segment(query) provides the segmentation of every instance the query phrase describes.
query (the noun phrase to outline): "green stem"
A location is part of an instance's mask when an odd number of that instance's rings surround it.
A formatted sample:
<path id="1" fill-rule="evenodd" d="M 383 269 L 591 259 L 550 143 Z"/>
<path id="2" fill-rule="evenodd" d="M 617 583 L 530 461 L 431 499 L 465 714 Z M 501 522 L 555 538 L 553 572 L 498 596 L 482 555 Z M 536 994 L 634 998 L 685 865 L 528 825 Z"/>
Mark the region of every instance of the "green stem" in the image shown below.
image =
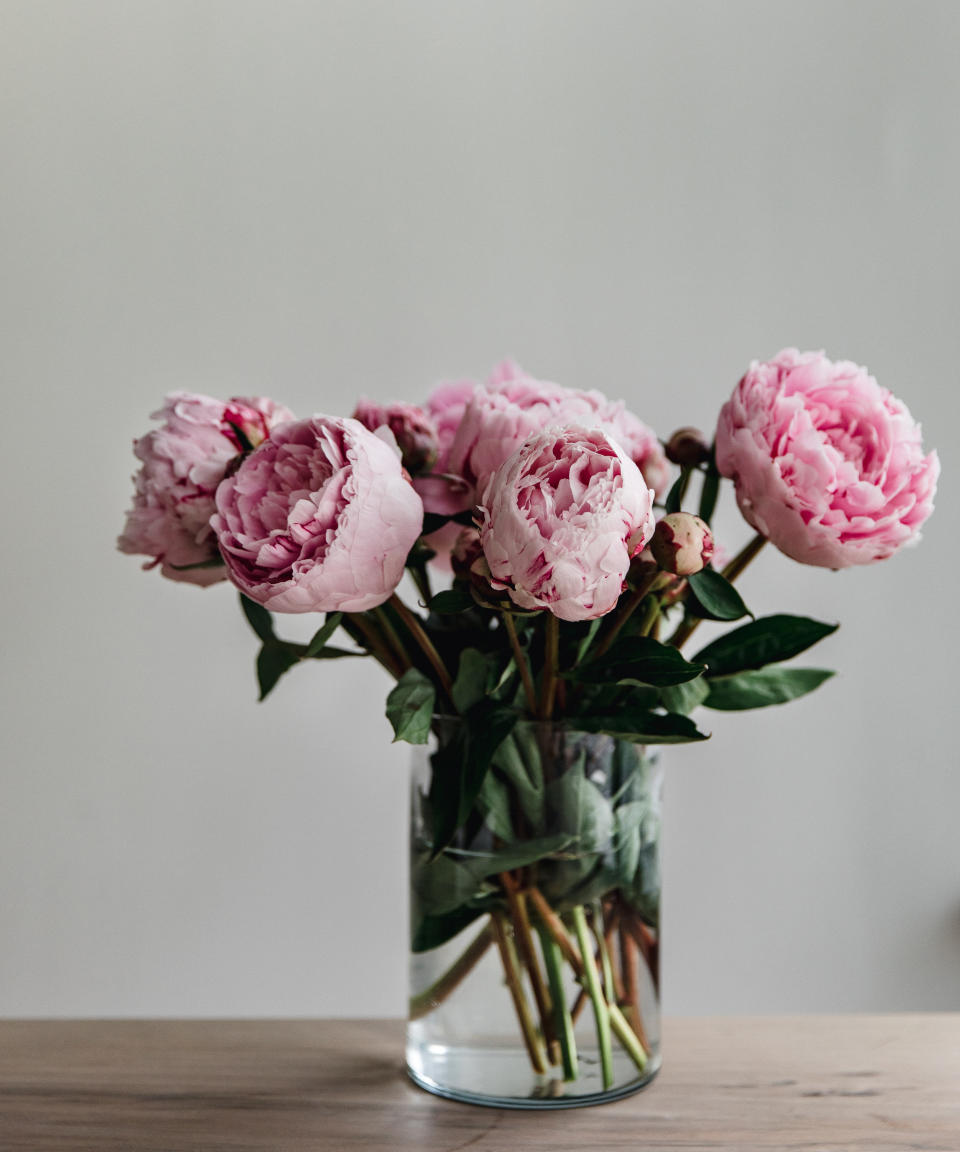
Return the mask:
<path id="1" fill-rule="evenodd" d="M 612 963 L 605 937 L 601 910 L 598 902 L 593 905 L 593 914 L 592 918 L 595 937 L 600 958 L 604 992 L 608 1004 L 616 1004 L 618 999 L 615 987 Z"/>
<path id="2" fill-rule="evenodd" d="M 758 532 L 740 552 L 726 565 L 721 574 L 725 579 L 731 582 L 737 578 L 760 552 L 766 542 L 766 538 Z"/>
<path id="3" fill-rule="evenodd" d="M 409 1000 L 409 1019 L 414 1020 L 424 1017 L 444 1001 L 476 966 L 493 943 L 493 932 L 488 924 L 478 935 L 456 961 L 429 987 Z"/>
<path id="4" fill-rule="evenodd" d="M 661 606 L 659 596 L 647 594 L 641 607 L 641 613 L 636 635 L 643 636 L 649 635 L 660 614 Z"/>
<path id="5" fill-rule="evenodd" d="M 640 1072 L 644 1071 L 648 1062 L 647 1054 L 635 1032 L 617 1005 L 609 1005 L 609 1011 L 611 1028 L 624 1048 L 628 1053 Z"/>
<path id="6" fill-rule="evenodd" d="M 341 625 L 354 641 L 369 652 L 387 671 L 398 680 L 406 669 L 386 646 L 367 620 L 360 614 L 344 614 Z"/>
<path id="7" fill-rule="evenodd" d="M 528 708 L 532 716 L 536 715 L 537 709 L 535 688 L 528 663 L 521 648 L 512 615 L 507 611 L 502 611 L 502 616 L 513 654 L 522 682 Z"/>
<path id="8" fill-rule="evenodd" d="M 546 968 L 549 990 L 554 1013 L 555 1029 L 560 1044 L 564 1081 L 575 1081 L 578 1075 L 578 1060 L 573 1021 L 566 1003 L 563 984 L 562 957 L 558 944 L 542 924 L 538 922 L 537 929 Z"/>
<path id="9" fill-rule="evenodd" d="M 611 618 L 611 623 L 605 635 L 591 658 L 596 659 L 605 654 L 608 650 L 636 609 L 647 594 L 653 587 L 662 574 L 658 571 L 641 581 L 637 588 L 622 598 Z"/>
<path id="10" fill-rule="evenodd" d="M 399 664 L 405 671 L 411 667 L 410 660 L 388 615 L 383 606 L 379 606 L 373 610 L 382 632 L 386 645 L 396 658 Z"/>
<path id="11" fill-rule="evenodd" d="M 544 927 L 556 942 L 564 958 L 571 967 L 581 984 L 585 983 L 585 967 L 581 955 L 573 944 L 562 922 L 535 885 L 528 889 L 528 894 Z M 646 1053 L 630 1025 L 618 1006 L 612 1004 L 608 1007 L 611 1028 L 642 1073 L 648 1062 Z"/>
<path id="12" fill-rule="evenodd" d="M 604 996 L 589 936 L 589 932 L 583 907 L 579 905 L 573 909 L 571 914 L 579 948 L 587 990 L 591 1000 L 596 1024 L 604 1090 L 612 1088 L 614 1081 L 612 1058 L 611 1027 L 610 1008 Z"/>
<path id="13" fill-rule="evenodd" d="M 694 470 L 693 466 L 682 466 L 676 506 L 678 511 L 682 509 L 682 505 L 686 495 Z"/>
<path id="14" fill-rule="evenodd" d="M 452 682 L 448 671 L 432 642 L 424 629 L 421 620 L 403 602 L 394 592 L 388 602 L 398 614 L 406 627 L 420 647 L 437 676 L 440 684 L 452 704 Z"/>
<path id="15" fill-rule="evenodd" d="M 432 593 L 427 565 L 426 563 L 408 563 L 408 569 L 420 595 L 423 599 L 425 605 L 429 605 L 432 598 Z"/>
<path id="16" fill-rule="evenodd" d="M 553 1026 L 553 1015 L 548 986 L 539 964 L 524 896 L 515 879 L 506 871 L 499 876 L 506 893 L 514 930 L 514 939 L 521 964 L 526 971 L 541 1022 L 541 1031 L 551 1064 L 558 1063 L 560 1055 Z"/>
<path id="17" fill-rule="evenodd" d="M 551 613 L 548 612 L 546 622 L 544 666 L 541 701 L 541 716 L 542 720 L 548 720 L 552 717 L 556 692 L 559 651 L 559 619 Z"/>
<path id="18" fill-rule="evenodd" d="M 748 543 L 726 566 L 720 574 L 727 580 L 732 583 L 747 567 L 762 549 L 767 539 L 758 532 Z M 679 649 L 692 635 L 702 621 L 698 618 L 692 616 L 687 613 L 667 643 Z"/>

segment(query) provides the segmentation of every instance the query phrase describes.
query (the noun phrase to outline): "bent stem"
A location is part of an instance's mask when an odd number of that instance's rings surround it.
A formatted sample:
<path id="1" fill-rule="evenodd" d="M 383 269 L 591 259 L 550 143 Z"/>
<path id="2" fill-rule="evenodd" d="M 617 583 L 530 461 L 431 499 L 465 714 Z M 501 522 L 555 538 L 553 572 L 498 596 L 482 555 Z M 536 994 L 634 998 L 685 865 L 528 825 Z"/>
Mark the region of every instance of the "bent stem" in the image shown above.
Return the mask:
<path id="1" fill-rule="evenodd" d="M 452 681 L 447 669 L 419 619 L 394 592 L 388 602 L 398 614 L 406 627 L 420 647 L 437 676 L 441 686 L 452 703 Z"/>
<path id="2" fill-rule="evenodd" d="M 416 996 L 410 998 L 408 1012 L 409 1020 L 415 1020 L 424 1017 L 441 1004 L 459 985 L 480 961 L 493 943 L 494 935 L 491 927 L 488 923 L 456 961 L 434 983 Z"/>
<path id="3" fill-rule="evenodd" d="M 637 975 L 637 967 L 639 963 L 639 948 L 621 920 L 619 927 L 619 940 L 622 972 L 625 985 L 625 994 L 624 999 L 625 1013 L 645 1051 L 649 1053 L 651 1049 L 643 1026 Z"/>
<path id="4" fill-rule="evenodd" d="M 532 716 L 536 716 L 537 712 L 536 694 L 529 666 L 521 647 L 512 615 L 507 610 L 501 613 L 512 651 L 521 679 L 528 708 Z"/>
<path id="5" fill-rule="evenodd" d="M 506 979 L 531 1063 L 535 1072 L 542 1075 L 548 1070 L 544 1050 L 530 1011 L 523 988 L 519 963 L 505 914 L 501 911 L 492 911 L 491 919 Z"/>
<path id="6" fill-rule="evenodd" d="M 558 1064 L 561 1056 L 553 1025 L 552 1007 L 546 982 L 542 973 L 533 940 L 530 923 L 523 894 L 519 890 L 519 885 L 509 873 L 501 873 L 500 880 L 506 893 L 514 928 L 514 934 L 520 959 L 527 972 L 541 1022 L 541 1031 L 552 1064 Z"/>
<path id="7" fill-rule="evenodd" d="M 734 581 L 746 568 L 759 553 L 768 539 L 758 532 L 740 552 L 722 570 L 721 575 L 730 582 Z"/>
<path id="8" fill-rule="evenodd" d="M 611 1029 L 610 1010 L 601 988 L 600 979 L 589 938 L 587 924 L 583 906 L 579 905 L 572 910 L 571 914 L 583 964 L 583 972 L 588 993 L 592 1003 L 596 1026 L 604 1090 L 612 1088 L 614 1081 L 612 1058 Z"/>
<path id="9" fill-rule="evenodd" d="M 758 533 L 745 546 L 724 568 L 720 573 L 723 578 L 732 583 L 747 567 L 762 549 L 766 541 L 766 537 Z M 702 622 L 700 618 L 685 614 L 683 619 L 669 640 L 669 644 L 678 649 L 689 639 Z"/>
<path id="10" fill-rule="evenodd" d="M 542 924 L 538 923 L 538 931 L 548 979 L 550 994 L 553 1006 L 555 1031 L 559 1040 L 564 1078 L 565 1082 L 576 1080 L 578 1073 L 578 1059 L 573 1020 L 567 1007 L 563 986 L 562 957 L 558 944 Z"/>
<path id="11" fill-rule="evenodd" d="M 570 965 L 581 984 L 585 982 L 585 969 L 580 954 L 570 938 L 562 922 L 536 886 L 528 888 L 528 895 L 535 908 L 540 921 L 558 946 L 564 958 Z M 618 1006 L 608 1005 L 609 1019 L 612 1030 L 641 1072 L 646 1068 L 648 1061 L 647 1053 L 640 1044 L 635 1033 Z"/>
<path id="12" fill-rule="evenodd" d="M 641 603 L 648 593 L 652 591 L 662 575 L 658 570 L 642 581 L 635 590 L 626 597 L 622 599 L 612 616 L 610 626 L 593 654 L 592 659 L 596 659 L 605 654 L 608 650 L 636 609 Z M 659 602 L 656 607 L 659 611 Z"/>
<path id="13" fill-rule="evenodd" d="M 360 614 L 344 614 L 341 625 L 354 642 L 367 650 L 395 679 L 399 679 L 409 665 L 405 661 L 401 662 L 377 634 L 370 621 Z"/>

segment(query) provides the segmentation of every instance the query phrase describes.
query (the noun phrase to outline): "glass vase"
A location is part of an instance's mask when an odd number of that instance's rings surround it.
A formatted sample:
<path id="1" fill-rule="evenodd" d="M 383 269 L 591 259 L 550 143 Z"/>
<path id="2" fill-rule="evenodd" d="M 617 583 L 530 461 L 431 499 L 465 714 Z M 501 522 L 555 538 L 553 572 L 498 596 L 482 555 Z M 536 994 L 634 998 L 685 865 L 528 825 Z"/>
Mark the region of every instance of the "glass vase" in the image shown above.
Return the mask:
<path id="1" fill-rule="evenodd" d="M 608 735 L 573 730 L 558 723 L 520 723 L 500 745 L 452 839 L 440 833 L 434 804 L 452 773 L 471 779 L 470 748 L 456 720 L 434 719 L 432 743 L 414 750 L 412 777 L 411 870 L 411 951 L 407 1067 L 412 1080 L 433 1093 L 465 1102 L 517 1108 L 571 1107 L 613 1100 L 638 1090 L 652 1079 L 660 1067 L 659 974 L 660 827 L 662 771 L 655 751 Z"/>

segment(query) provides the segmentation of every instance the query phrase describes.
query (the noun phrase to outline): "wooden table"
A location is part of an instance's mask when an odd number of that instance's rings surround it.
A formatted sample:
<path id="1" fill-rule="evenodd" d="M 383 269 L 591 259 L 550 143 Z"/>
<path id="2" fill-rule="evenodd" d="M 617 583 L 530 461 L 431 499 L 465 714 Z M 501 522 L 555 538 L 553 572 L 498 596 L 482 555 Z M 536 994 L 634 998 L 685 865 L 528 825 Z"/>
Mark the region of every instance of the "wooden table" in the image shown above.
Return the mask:
<path id="1" fill-rule="evenodd" d="M 550 1113 L 499 1111 L 438 1100 L 409 1084 L 401 1071 L 402 1024 L 395 1021 L 0 1022 L 0 1148 L 2 1152 L 80 1150 L 116 1152 L 256 1152 L 403 1152 L 517 1152 L 527 1149 L 555 1152 L 605 1152 L 622 1149 L 753 1150 L 918 1150 L 960 1152 L 960 1014 L 671 1020 L 665 1023 L 664 1069 L 651 1088 L 624 1101 L 592 1108 Z"/>

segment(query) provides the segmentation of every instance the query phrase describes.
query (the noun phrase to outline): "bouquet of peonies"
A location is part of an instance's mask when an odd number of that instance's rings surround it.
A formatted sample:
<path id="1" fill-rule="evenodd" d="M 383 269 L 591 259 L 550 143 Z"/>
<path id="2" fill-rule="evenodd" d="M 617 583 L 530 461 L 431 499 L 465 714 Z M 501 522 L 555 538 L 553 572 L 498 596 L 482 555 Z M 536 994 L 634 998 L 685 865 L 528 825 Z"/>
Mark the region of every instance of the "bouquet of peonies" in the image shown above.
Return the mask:
<path id="1" fill-rule="evenodd" d="M 754 362 L 722 408 L 712 444 L 693 428 L 680 429 L 665 444 L 620 402 L 535 379 L 508 361 L 483 385 L 462 381 L 440 385 L 424 405 L 359 403 L 352 418 L 317 415 L 301 421 L 271 400 L 172 394 L 157 416 L 163 424 L 134 444 L 141 466 L 120 550 L 147 556 L 170 579 L 203 585 L 230 579 L 261 645 L 256 664 L 262 700 L 290 668 L 306 660 L 371 656 L 395 679 L 386 710 L 397 739 L 426 747 L 415 789 L 412 856 L 414 984 L 408 1063 L 419 1082 L 447 1094 L 504 1101 L 521 1094 L 471 1068 L 458 1073 L 451 1053 L 470 1049 L 478 1026 L 451 1005 L 472 971 L 496 957 L 518 1044 L 535 1078 L 532 1094 L 588 1096 L 593 1088 L 563 1088 L 594 1078 L 601 1093 L 638 1086 L 656 1070 L 659 786 L 653 746 L 706 738 L 690 715 L 699 707 L 736 711 L 786 702 L 819 687 L 831 672 L 788 664 L 836 626 L 785 613 L 753 619 L 733 582 L 767 540 L 798 562 L 834 569 L 881 560 L 913 541 L 931 512 L 939 465 L 905 406 L 855 364 L 787 349 L 769 362 Z M 722 478 L 732 480 L 740 510 L 756 535 L 721 568 L 710 527 Z M 310 642 L 296 644 L 276 634 L 272 613 L 324 613 Z M 681 650 L 704 619 L 736 625 L 688 658 Z M 418 595 L 415 609 L 397 594 L 406 573 Z M 586 1038 L 577 1018 L 589 1004 L 594 1025 Z"/>

